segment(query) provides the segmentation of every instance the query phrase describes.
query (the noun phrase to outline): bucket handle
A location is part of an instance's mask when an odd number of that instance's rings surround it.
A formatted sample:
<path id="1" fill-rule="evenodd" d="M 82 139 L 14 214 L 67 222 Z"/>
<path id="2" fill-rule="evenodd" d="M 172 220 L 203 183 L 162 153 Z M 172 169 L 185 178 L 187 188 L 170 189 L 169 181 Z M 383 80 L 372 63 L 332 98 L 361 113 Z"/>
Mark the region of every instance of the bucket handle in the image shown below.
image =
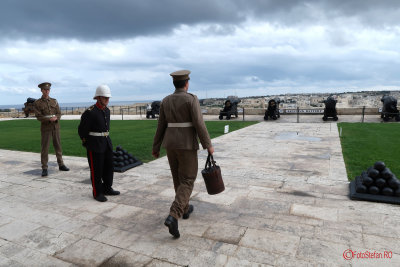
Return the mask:
<path id="1" fill-rule="evenodd" d="M 212 154 L 209 153 L 205 164 L 205 169 L 211 168 L 212 167 L 216 167 L 216 161 L 214 161 Z"/>

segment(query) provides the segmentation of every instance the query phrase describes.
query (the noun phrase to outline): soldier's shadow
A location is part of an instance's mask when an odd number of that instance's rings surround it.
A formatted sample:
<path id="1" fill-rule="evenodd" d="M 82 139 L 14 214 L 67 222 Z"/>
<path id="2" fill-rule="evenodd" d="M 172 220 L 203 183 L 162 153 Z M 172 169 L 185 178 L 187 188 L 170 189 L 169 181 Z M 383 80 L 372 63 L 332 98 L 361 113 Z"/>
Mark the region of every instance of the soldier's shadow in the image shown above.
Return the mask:
<path id="1" fill-rule="evenodd" d="M 27 171 L 23 172 L 23 174 L 28 175 L 37 176 L 41 177 L 42 171 L 42 169 L 34 169 Z M 48 173 L 49 175 L 53 173 L 52 169 L 54 168 L 52 167 L 57 167 L 59 166 L 55 163 L 48 163 L 48 166 L 52 168 L 50 168 L 48 169 Z"/>

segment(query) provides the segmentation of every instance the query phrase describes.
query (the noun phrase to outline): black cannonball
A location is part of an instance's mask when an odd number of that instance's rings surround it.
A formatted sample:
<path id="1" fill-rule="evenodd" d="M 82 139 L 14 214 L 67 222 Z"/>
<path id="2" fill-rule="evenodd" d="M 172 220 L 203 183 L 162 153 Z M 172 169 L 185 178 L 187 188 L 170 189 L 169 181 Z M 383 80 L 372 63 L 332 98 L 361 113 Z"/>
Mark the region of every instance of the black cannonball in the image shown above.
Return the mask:
<path id="1" fill-rule="evenodd" d="M 117 161 L 121 162 L 125 161 L 124 160 L 123 156 L 119 156 L 117 159 Z"/>
<path id="2" fill-rule="evenodd" d="M 390 187 L 395 190 L 399 188 L 400 188 L 400 181 L 396 178 L 394 177 L 390 179 L 389 178 L 387 182 Z"/>
<path id="3" fill-rule="evenodd" d="M 380 161 L 377 161 L 376 163 L 375 161 L 374 168 L 379 171 L 383 171 L 385 168 L 386 167 L 384 162 Z"/>
<path id="4" fill-rule="evenodd" d="M 393 173 L 391 172 L 389 168 L 385 168 L 381 173 L 381 176 L 386 179 L 391 179 L 393 177 Z"/>
<path id="5" fill-rule="evenodd" d="M 368 173 L 368 176 L 374 179 L 378 177 L 379 176 L 379 172 L 378 170 L 374 168 L 370 168 L 367 173 Z"/>
<path id="6" fill-rule="evenodd" d="M 365 185 L 361 185 L 357 187 L 356 190 L 357 193 L 366 193 L 367 191 L 367 187 Z"/>
<path id="7" fill-rule="evenodd" d="M 382 188 L 386 186 L 387 185 L 385 179 L 381 178 L 380 178 L 375 181 L 375 185 L 379 188 Z"/>
<path id="8" fill-rule="evenodd" d="M 122 147 L 121 146 L 117 146 L 116 149 L 116 151 L 118 151 L 122 150 Z"/>
<path id="9" fill-rule="evenodd" d="M 400 197 L 400 188 L 398 189 L 394 192 L 394 194 L 396 197 Z"/>
<path id="10" fill-rule="evenodd" d="M 117 166 L 118 162 L 117 161 L 113 161 L 113 166 Z"/>
<path id="11" fill-rule="evenodd" d="M 129 163 L 132 164 L 134 163 L 134 160 L 133 159 L 129 159 Z"/>
<path id="12" fill-rule="evenodd" d="M 125 166 L 130 164 L 129 161 L 130 160 L 124 160 L 124 164 Z"/>
<path id="13" fill-rule="evenodd" d="M 118 167 L 124 167 L 124 163 L 122 162 L 118 162 Z"/>
<path id="14" fill-rule="evenodd" d="M 362 183 L 367 186 L 368 186 L 372 185 L 374 181 L 371 177 L 367 176 L 364 176 L 362 179 Z"/>
<path id="15" fill-rule="evenodd" d="M 117 150 L 117 154 L 120 156 L 124 155 L 123 154 L 123 152 L 119 150 L 118 152 Z"/>
<path id="16" fill-rule="evenodd" d="M 124 160 L 128 160 L 129 159 L 128 155 L 125 154 L 124 156 L 123 154 Z"/>
<path id="17" fill-rule="evenodd" d="M 127 154 L 130 159 L 133 159 L 133 155 L 129 153 Z"/>
<path id="18" fill-rule="evenodd" d="M 368 190 L 369 193 L 375 195 L 379 194 L 379 188 L 375 186 L 370 186 Z"/>
<path id="19" fill-rule="evenodd" d="M 122 149 L 121 152 L 122 150 L 123 154 L 127 154 L 128 152 L 126 150 Z"/>
<path id="20" fill-rule="evenodd" d="M 382 194 L 388 196 L 392 196 L 393 194 L 393 189 L 389 187 L 385 187 L 384 189 L 383 187 Z"/>

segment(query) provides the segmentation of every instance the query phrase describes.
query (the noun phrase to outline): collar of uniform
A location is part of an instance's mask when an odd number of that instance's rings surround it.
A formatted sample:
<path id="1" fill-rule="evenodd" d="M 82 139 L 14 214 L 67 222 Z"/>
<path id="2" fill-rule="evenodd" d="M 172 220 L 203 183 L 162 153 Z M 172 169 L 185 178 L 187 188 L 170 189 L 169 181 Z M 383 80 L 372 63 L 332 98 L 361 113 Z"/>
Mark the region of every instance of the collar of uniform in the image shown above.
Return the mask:
<path id="1" fill-rule="evenodd" d="M 99 102 L 96 102 L 96 107 L 100 109 L 101 110 L 105 110 L 106 107 L 104 105 L 104 107 L 99 104 Z"/>
<path id="2" fill-rule="evenodd" d="M 179 93 L 186 92 L 184 88 L 179 88 L 175 90 L 175 93 Z"/>
<path id="3" fill-rule="evenodd" d="M 41 99 L 44 100 L 49 101 L 50 100 L 50 96 L 49 98 L 44 98 L 42 95 Z"/>

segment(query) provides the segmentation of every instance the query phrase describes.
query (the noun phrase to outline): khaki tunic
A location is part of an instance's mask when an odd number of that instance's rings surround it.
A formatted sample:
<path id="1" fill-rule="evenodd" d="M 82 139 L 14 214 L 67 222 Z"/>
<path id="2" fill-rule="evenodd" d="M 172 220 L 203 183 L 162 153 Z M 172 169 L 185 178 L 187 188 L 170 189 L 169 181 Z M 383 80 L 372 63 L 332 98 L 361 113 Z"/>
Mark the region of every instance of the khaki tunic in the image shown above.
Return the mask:
<path id="1" fill-rule="evenodd" d="M 177 219 L 187 212 L 189 207 L 189 201 L 197 174 L 198 168 L 197 150 L 199 149 L 198 138 L 204 150 L 212 146 L 208 132 L 203 119 L 198 99 L 195 95 L 188 93 L 183 89 L 177 89 L 174 93 L 164 98 L 161 104 L 157 130 L 154 138 L 153 147 L 153 151 L 159 152 L 161 144 L 167 151 L 167 155 L 173 178 L 175 193 L 175 199 L 170 208 L 170 215 Z M 191 122 L 194 127 L 168 127 L 168 123 L 183 123 L 185 122 Z"/>
<path id="2" fill-rule="evenodd" d="M 57 100 L 53 98 L 46 99 L 42 97 L 34 102 L 34 106 L 35 114 L 36 118 L 41 122 L 41 157 L 42 169 L 48 169 L 48 151 L 51 139 L 53 140 L 53 144 L 55 151 L 57 159 L 58 165 L 61 166 L 63 165 L 62 152 L 60 136 L 59 129 L 60 129 L 59 122 L 61 116 L 61 112 Z M 51 116 L 55 116 L 59 119 L 54 122 L 50 120 Z"/>

